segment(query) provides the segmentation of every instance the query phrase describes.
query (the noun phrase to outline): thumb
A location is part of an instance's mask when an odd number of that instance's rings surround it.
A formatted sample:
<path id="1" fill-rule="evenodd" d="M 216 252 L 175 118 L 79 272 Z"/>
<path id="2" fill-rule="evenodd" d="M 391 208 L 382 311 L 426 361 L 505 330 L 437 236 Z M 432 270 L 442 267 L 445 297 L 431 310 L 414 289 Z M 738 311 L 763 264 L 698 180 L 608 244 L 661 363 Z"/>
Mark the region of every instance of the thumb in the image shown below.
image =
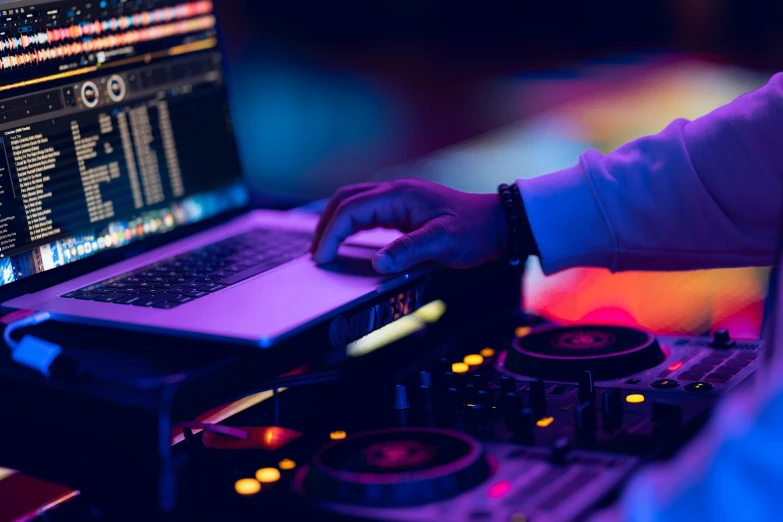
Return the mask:
<path id="1" fill-rule="evenodd" d="M 428 261 L 441 261 L 452 257 L 456 240 L 455 235 L 449 232 L 447 224 L 442 220 L 434 220 L 426 224 L 421 228 L 398 238 L 379 251 L 373 259 L 374 268 L 381 273 L 391 273 L 405 270 L 417 264 Z"/>

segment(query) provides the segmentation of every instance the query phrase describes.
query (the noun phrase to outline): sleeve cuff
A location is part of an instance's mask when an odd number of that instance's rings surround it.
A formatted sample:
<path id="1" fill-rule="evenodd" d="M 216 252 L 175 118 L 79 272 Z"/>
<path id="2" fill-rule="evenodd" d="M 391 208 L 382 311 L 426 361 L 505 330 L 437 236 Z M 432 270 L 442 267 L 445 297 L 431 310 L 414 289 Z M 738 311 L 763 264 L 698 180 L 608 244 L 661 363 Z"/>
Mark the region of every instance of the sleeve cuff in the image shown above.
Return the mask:
<path id="1" fill-rule="evenodd" d="M 595 194 L 585 166 L 581 163 L 575 167 L 539 177 L 518 180 L 525 208 L 540 255 L 540 261 L 544 274 L 549 275 L 570 268 L 579 266 L 604 267 L 614 271 L 616 266 L 616 248 L 614 239 Z"/>

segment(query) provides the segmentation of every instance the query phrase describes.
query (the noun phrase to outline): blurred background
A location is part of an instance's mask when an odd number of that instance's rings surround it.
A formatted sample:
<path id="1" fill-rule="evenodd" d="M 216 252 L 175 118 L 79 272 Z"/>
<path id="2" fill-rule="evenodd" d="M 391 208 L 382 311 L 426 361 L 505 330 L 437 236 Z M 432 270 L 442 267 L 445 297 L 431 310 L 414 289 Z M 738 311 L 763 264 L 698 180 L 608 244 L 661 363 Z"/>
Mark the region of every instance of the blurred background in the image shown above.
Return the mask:
<path id="1" fill-rule="evenodd" d="M 407 176 L 423 177 L 469 191 L 494 191 L 499 182 L 534 176 L 575 165 L 578 154 L 591 147 L 607 152 L 636 137 L 657 132 L 675 117 L 695 118 L 766 82 L 772 73 L 783 68 L 783 2 L 771 0 L 688 0 L 573 2 L 494 2 L 466 3 L 396 0 L 313 3 L 232 0 L 218 3 L 229 54 L 232 104 L 243 162 L 260 202 L 285 207 L 328 196 L 342 184 Z M 602 270 L 571 270 L 545 279 L 533 261 L 526 276 L 526 305 L 530 310 L 564 322 L 607 322 L 639 325 L 660 333 L 701 333 L 716 327 L 729 327 L 735 336 L 759 337 L 769 274 L 767 269 L 727 270 L 678 274 L 610 274 Z"/>

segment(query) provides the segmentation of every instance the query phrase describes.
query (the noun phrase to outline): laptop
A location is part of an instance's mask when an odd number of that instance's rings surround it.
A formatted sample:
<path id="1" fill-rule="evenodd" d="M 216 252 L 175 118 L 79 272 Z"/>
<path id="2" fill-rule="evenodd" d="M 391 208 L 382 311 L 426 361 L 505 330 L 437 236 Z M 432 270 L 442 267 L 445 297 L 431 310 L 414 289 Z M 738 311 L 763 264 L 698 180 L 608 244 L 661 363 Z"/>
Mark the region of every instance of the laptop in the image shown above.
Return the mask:
<path id="1" fill-rule="evenodd" d="M 243 178 L 232 129 L 224 78 L 221 44 L 213 1 L 106 2 L 101 0 L 37 1 L 0 2 L 3 25 L 0 35 L 0 291 L 4 309 L 46 311 L 58 320 L 270 347 L 300 330 L 406 283 L 413 273 L 382 277 L 372 270 L 370 260 L 375 251 L 398 235 L 395 231 L 368 231 L 348 239 L 334 264 L 317 267 L 307 251 L 318 217 L 304 213 L 251 209 L 247 183 Z"/>

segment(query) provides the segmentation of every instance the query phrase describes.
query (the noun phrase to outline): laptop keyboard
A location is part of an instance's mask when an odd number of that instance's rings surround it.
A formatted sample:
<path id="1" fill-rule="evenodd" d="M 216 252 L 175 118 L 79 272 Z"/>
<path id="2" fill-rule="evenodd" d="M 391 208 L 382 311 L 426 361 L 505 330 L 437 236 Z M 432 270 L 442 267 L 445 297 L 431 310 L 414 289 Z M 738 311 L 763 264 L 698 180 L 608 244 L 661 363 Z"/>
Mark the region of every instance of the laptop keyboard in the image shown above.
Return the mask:
<path id="1" fill-rule="evenodd" d="M 276 230 L 255 229 L 242 234 L 184 253 L 87 287 L 61 296 L 65 298 L 164 309 L 171 309 L 201 298 L 274 268 L 303 255 L 308 251 L 311 234 Z"/>

